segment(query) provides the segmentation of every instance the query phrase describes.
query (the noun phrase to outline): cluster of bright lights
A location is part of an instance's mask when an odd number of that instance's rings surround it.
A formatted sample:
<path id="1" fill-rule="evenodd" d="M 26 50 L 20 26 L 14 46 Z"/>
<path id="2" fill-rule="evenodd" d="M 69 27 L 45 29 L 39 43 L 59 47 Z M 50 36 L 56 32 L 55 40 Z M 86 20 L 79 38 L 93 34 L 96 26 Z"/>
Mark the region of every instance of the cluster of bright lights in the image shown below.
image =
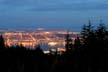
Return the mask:
<path id="1" fill-rule="evenodd" d="M 56 46 L 57 44 L 57 42 L 49 42 L 48 45 L 51 46 Z"/>
<path id="2" fill-rule="evenodd" d="M 60 51 L 65 52 L 67 50 L 64 48 L 57 48 L 57 51 Z"/>

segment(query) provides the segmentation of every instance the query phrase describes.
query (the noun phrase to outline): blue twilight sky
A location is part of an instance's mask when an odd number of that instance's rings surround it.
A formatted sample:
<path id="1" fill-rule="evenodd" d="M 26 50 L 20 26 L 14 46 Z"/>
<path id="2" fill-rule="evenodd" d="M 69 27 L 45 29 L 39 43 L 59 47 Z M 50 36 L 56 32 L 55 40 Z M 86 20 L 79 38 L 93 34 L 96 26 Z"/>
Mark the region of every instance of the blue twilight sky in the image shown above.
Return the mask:
<path id="1" fill-rule="evenodd" d="M 77 31 L 80 30 L 80 29 L 83 24 L 87 24 L 89 19 L 90 19 L 95 26 L 99 24 L 99 20 L 102 19 L 107 26 L 108 22 L 108 0 L 0 0 L 0 29 L 10 29 L 31 28 L 35 29 L 36 28 L 56 29 L 69 29 Z"/>

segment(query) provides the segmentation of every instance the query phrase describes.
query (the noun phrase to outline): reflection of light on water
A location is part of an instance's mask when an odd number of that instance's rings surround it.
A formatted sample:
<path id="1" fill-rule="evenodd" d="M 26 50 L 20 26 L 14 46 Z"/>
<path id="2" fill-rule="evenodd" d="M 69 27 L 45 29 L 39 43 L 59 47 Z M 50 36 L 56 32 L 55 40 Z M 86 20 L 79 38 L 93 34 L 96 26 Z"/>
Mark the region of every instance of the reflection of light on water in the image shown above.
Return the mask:
<path id="1" fill-rule="evenodd" d="M 50 51 L 44 51 L 45 54 L 50 53 Z"/>
<path id="2" fill-rule="evenodd" d="M 67 50 L 64 48 L 57 48 L 57 51 L 65 52 Z"/>
<path id="3" fill-rule="evenodd" d="M 57 42 L 49 42 L 48 45 L 51 46 L 56 46 L 57 44 Z"/>
<path id="4" fill-rule="evenodd" d="M 52 48 L 51 51 L 56 52 L 56 49 Z"/>

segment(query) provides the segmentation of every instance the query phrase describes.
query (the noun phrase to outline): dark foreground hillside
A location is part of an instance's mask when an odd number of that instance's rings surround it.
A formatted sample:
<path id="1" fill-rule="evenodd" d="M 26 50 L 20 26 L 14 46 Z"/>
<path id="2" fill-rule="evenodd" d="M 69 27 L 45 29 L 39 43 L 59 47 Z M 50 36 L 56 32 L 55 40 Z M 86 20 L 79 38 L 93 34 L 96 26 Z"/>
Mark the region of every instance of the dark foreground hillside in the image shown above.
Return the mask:
<path id="1" fill-rule="evenodd" d="M 89 25 L 84 25 L 84 26 L 81 33 L 82 34 L 81 38 L 77 37 L 76 38 L 73 45 L 72 40 L 71 38 L 70 40 L 68 33 L 66 36 L 66 43 L 65 48 L 66 46 L 66 52 L 59 54 L 56 51 L 54 54 L 50 53 L 48 54 L 44 54 L 40 46 L 37 46 L 35 50 L 26 49 L 25 47 L 21 46 L 15 46 L 9 47 L 4 44 L 4 40 L 2 36 L 0 36 L 0 72 L 108 72 L 107 66 L 108 64 L 108 32 L 104 25 L 102 24 L 101 23 L 95 31 L 89 22 Z"/>

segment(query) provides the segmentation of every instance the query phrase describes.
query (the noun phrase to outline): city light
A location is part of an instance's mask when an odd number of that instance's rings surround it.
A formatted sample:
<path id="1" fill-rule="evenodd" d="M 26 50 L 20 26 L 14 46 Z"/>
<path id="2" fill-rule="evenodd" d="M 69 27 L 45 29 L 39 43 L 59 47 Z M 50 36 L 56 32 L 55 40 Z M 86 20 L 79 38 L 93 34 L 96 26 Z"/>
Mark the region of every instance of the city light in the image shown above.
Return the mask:
<path id="1" fill-rule="evenodd" d="M 44 28 L 37 28 L 37 30 L 44 30 Z"/>
<path id="2" fill-rule="evenodd" d="M 50 34 L 50 32 L 45 32 L 45 34 Z"/>
<path id="3" fill-rule="evenodd" d="M 44 54 L 46 54 L 50 53 L 50 51 L 44 51 Z"/>
<path id="4" fill-rule="evenodd" d="M 57 44 L 57 42 L 49 42 L 48 45 L 51 46 L 56 46 Z"/>
<path id="5" fill-rule="evenodd" d="M 12 31 L 4 32 L 3 35 L 5 40 L 5 44 L 9 46 L 16 45 L 20 45 L 21 44 L 26 47 L 33 47 L 33 49 L 35 45 L 39 44 L 43 45 L 47 44 L 49 46 L 53 48 L 58 48 L 58 46 L 66 47 L 65 46 L 65 34 L 67 34 L 67 32 L 65 31 L 56 31 L 58 30 L 54 31 L 56 30 L 52 31 L 46 31 L 42 29 L 44 28 L 38 28 L 38 30 L 42 30 L 43 31 L 39 31 L 37 32 L 35 31 L 33 32 L 34 31 L 30 32 L 22 31 L 24 32 L 20 31 L 22 32 L 18 31 Z M 59 50 L 64 51 L 63 49 L 59 49 Z M 73 34 L 73 32 L 68 33 L 71 34 Z M 74 38 L 76 37 L 71 37 Z M 75 32 L 74 33 L 75 35 Z M 57 35 L 58 34 L 60 35 Z"/>
<path id="6" fill-rule="evenodd" d="M 67 50 L 64 48 L 57 48 L 57 51 L 64 52 Z"/>

